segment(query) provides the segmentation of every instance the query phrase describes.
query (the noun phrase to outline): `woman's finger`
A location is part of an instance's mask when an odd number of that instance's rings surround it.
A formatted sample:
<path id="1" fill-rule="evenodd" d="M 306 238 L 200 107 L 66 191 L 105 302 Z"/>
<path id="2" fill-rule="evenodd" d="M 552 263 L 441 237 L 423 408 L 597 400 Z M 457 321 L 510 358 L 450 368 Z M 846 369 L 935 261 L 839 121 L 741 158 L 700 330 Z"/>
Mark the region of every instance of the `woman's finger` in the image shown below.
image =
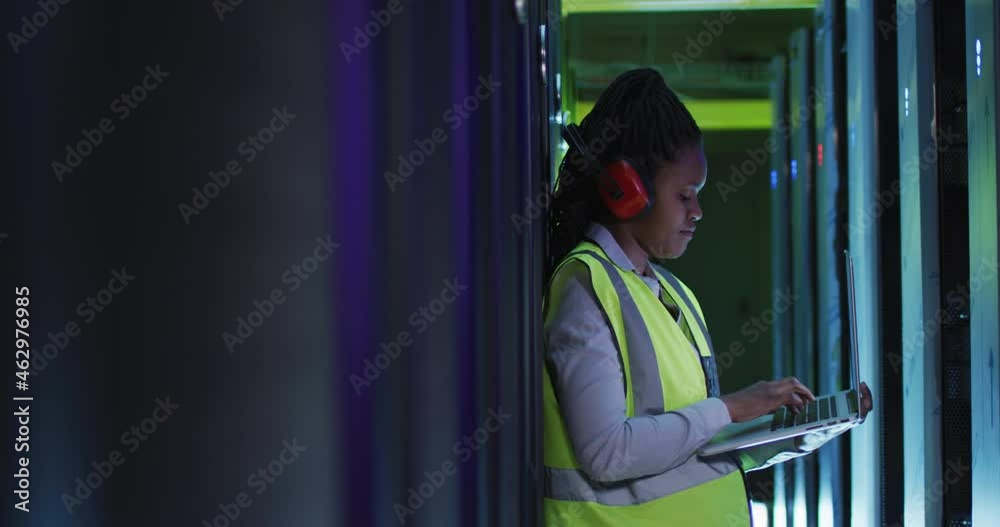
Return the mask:
<path id="1" fill-rule="evenodd" d="M 862 407 L 862 416 L 863 418 L 872 410 L 873 406 L 873 398 L 870 390 L 866 384 L 862 383 L 861 387 L 862 395 L 861 405 Z"/>
<path id="2" fill-rule="evenodd" d="M 796 414 L 799 412 L 804 404 L 802 399 L 794 392 L 791 392 L 788 397 L 789 403 L 788 403 Z"/>
<path id="3" fill-rule="evenodd" d="M 816 398 L 810 390 L 800 381 L 794 377 L 787 377 L 781 380 L 781 389 L 798 393 L 803 399 L 811 401 Z"/>
<path id="4" fill-rule="evenodd" d="M 803 384 L 797 379 L 792 376 L 789 380 L 789 385 L 790 389 L 798 393 L 803 399 L 811 401 L 816 399 L 811 391 Z"/>

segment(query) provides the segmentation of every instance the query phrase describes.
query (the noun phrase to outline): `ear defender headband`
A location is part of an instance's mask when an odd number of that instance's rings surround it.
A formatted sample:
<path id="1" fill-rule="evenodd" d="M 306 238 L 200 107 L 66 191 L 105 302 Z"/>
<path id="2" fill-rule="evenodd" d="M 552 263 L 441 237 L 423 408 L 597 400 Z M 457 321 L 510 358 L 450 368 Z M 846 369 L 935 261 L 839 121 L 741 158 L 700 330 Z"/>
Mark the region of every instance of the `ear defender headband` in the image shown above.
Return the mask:
<path id="1" fill-rule="evenodd" d="M 594 178 L 602 201 L 610 212 L 620 221 L 628 221 L 642 216 L 652 208 L 654 197 L 647 183 L 636 166 L 625 157 L 619 157 L 603 167 L 595 156 L 590 150 L 583 140 L 579 127 L 574 124 L 560 126 L 562 137 L 568 144 L 571 152 L 575 150 L 582 156 L 586 165 L 584 169 L 587 176 Z"/>

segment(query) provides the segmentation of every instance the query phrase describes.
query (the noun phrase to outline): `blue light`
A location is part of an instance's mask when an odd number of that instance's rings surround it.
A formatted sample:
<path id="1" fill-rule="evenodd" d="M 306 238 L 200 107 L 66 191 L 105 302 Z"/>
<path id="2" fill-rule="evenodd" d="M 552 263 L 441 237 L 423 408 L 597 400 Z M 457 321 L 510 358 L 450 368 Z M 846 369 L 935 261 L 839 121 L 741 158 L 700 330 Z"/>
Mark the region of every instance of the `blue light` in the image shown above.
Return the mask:
<path id="1" fill-rule="evenodd" d="M 770 183 L 771 189 L 776 189 L 777 187 L 777 181 L 778 175 L 777 170 L 773 169 L 772 169 L 770 173 Z"/>
<path id="2" fill-rule="evenodd" d="M 768 509 L 767 504 L 755 501 L 751 501 L 751 507 L 753 523 L 753 527 L 769 527 L 768 516 Z"/>
<path id="3" fill-rule="evenodd" d="M 804 495 L 805 491 L 803 486 L 801 490 L 795 494 L 794 501 L 794 510 L 793 514 L 794 520 L 794 525 L 807 525 L 808 519 L 808 511 Z"/>
<path id="4" fill-rule="evenodd" d="M 793 507 L 793 525 L 797 527 L 807 525 L 808 523 L 808 509 L 806 501 L 806 490 L 805 477 L 806 471 L 805 460 L 799 457 L 792 468 L 794 471 L 795 481 L 792 485 Z"/>
<path id="5" fill-rule="evenodd" d="M 797 161 L 792 159 L 791 164 L 791 178 L 793 182 L 797 179 Z"/>
<path id="6" fill-rule="evenodd" d="M 834 510 L 831 495 L 831 490 L 827 489 L 826 492 L 822 492 L 819 498 L 818 519 L 820 527 L 834 527 Z"/>
<path id="7" fill-rule="evenodd" d="M 982 50 L 982 47 L 980 39 L 976 38 L 976 67 L 977 77 L 981 77 Z"/>

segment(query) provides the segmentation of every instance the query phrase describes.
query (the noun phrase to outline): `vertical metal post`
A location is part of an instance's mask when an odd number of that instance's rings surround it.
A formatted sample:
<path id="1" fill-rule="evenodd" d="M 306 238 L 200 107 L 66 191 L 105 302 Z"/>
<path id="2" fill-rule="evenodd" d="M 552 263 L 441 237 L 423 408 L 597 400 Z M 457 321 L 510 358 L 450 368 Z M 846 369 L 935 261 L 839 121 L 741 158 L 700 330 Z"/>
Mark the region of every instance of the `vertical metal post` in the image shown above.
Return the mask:
<path id="1" fill-rule="evenodd" d="M 795 300 L 791 307 L 793 324 L 792 334 L 794 346 L 793 359 L 795 374 L 805 385 L 816 388 L 815 319 L 815 246 L 814 213 L 813 112 L 818 99 L 813 91 L 812 44 L 810 28 L 801 28 L 792 33 L 789 43 L 789 118 L 791 126 L 791 136 L 789 141 L 791 226 L 792 230 L 791 249 L 791 269 L 792 289 Z M 814 527 L 816 523 L 816 457 L 810 456 L 794 460 L 795 480 L 794 513 L 795 525 Z"/>
<path id="2" fill-rule="evenodd" d="M 790 238 L 789 227 L 788 184 L 789 180 L 787 117 L 787 65 L 784 57 L 778 56 L 773 59 L 771 66 L 773 80 L 770 87 L 770 95 L 772 103 L 772 123 L 771 138 L 777 147 L 771 157 L 770 181 L 772 257 L 772 283 L 775 291 L 784 291 L 789 285 L 789 258 L 788 243 Z M 788 356 L 790 348 L 791 312 L 785 311 L 776 315 L 772 339 L 774 378 L 781 378 L 789 375 L 792 370 Z M 771 524 L 777 527 L 785 527 L 791 524 L 791 510 L 788 506 L 787 491 L 790 471 L 781 463 L 774 467 L 775 490 Z"/>
<path id="3" fill-rule="evenodd" d="M 844 268 L 842 254 L 846 236 L 841 227 L 844 223 L 843 197 L 844 193 L 843 166 L 844 147 L 843 112 L 843 60 L 842 43 L 843 13 L 835 0 L 825 0 L 817 9 L 815 45 L 815 79 L 817 102 L 815 110 L 816 224 L 816 296 L 817 378 L 816 393 L 833 393 L 846 387 L 842 373 L 846 365 L 847 340 L 843 330 L 846 311 L 841 310 L 842 292 L 841 272 Z M 816 453 L 818 488 L 817 518 L 819 527 L 847 526 L 844 493 L 843 454 L 847 438 L 841 437 L 833 440 Z"/>
<path id="4" fill-rule="evenodd" d="M 1000 472 L 996 467 L 1000 461 L 1000 403 L 997 398 L 1000 385 L 998 354 L 1000 347 L 1000 316 L 998 310 L 1000 291 L 997 277 L 998 255 L 998 239 L 997 124 L 997 2 L 993 0 L 966 0 L 966 72 L 968 96 L 969 255 L 970 333 L 971 346 L 970 363 L 972 412 L 972 519 L 974 525 L 988 525 L 1000 518 Z"/>
<path id="5" fill-rule="evenodd" d="M 881 400 L 881 312 L 878 218 L 868 212 L 879 191 L 879 167 L 875 116 L 877 111 L 874 61 L 876 28 L 873 3 L 866 0 L 848 0 L 846 7 L 847 45 L 848 228 L 849 246 L 855 259 L 856 273 L 859 354 L 861 376 L 868 384 L 876 401 Z M 882 454 L 882 432 L 879 420 L 872 419 L 850 432 L 851 446 L 851 525 L 882 525 L 880 473 Z"/>
<path id="6" fill-rule="evenodd" d="M 903 375 L 904 474 L 904 524 L 916 526 L 940 526 L 943 518 L 941 500 L 926 499 L 934 484 L 941 476 L 941 426 L 940 409 L 941 365 L 940 332 L 925 331 L 927 324 L 937 316 L 940 305 L 939 252 L 939 202 L 937 165 L 925 161 L 937 148 L 934 128 L 935 106 L 935 67 L 933 6 L 929 1 L 901 0 L 897 4 L 898 36 L 898 101 L 900 160 L 901 268 L 903 353 L 888 360 L 896 373 Z"/>

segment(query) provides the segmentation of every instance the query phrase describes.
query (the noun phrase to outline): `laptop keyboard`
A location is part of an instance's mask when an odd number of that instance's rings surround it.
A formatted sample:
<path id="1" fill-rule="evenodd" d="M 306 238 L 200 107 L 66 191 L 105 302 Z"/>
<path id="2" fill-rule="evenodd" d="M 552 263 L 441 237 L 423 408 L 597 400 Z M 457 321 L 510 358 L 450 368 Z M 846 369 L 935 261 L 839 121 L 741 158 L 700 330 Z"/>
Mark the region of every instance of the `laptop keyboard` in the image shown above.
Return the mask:
<path id="1" fill-rule="evenodd" d="M 809 402 L 797 415 L 786 407 L 779 408 L 773 415 L 771 430 L 775 430 L 812 423 L 838 417 L 840 414 L 838 407 L 836 396 L 825 396 Z M 851 403 L 852 408 L 857 405 L 850 396 L 848 399 Z"/>
<path id="2" fill-rule="evenodd" d="M 858 397 L 857 393 L 853 390 L 847 396 L 848 405 L 851 413 L 859 413 L 858 401 Z"/>

